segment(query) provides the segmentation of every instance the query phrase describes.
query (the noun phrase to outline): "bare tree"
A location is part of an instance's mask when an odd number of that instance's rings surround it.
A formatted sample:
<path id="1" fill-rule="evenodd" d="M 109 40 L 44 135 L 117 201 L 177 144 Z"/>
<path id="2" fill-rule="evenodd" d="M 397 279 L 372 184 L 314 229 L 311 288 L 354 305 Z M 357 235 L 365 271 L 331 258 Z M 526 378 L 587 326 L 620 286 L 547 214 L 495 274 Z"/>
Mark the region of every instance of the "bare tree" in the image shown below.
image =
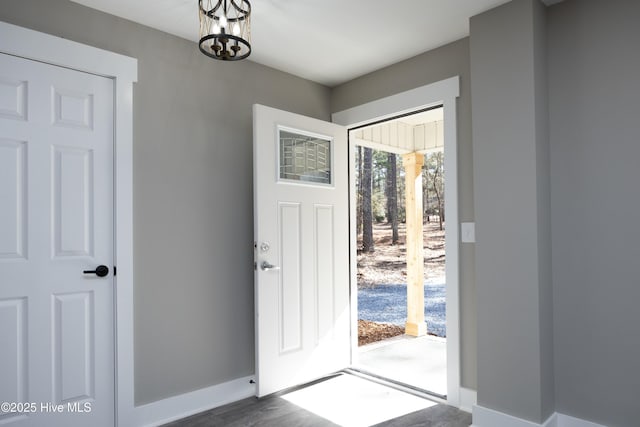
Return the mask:
<path id="1" fill-rule="evenodd" d="M 425 163 L 425 166 L 427 174 L 427 182 L 430 183 L 430 189 L 434 194 L 437 207 L 437 212 L 439 220 L 439 229 L 442 230 L 445 219 L 444 204 L 444 161 L 443 152 L 437 152 L 430 155 Z"/>
<path id="2" fill-rule="evenodd" d="M 363 163 L 361 180 L 362 190 L 362 217 L 363 231 L 363 252 L 374 252 L 373 229 L 372 198 L 372 149 L 364 147 L 363 150 Z"/>
<path id="3" fill-rule="evenodd" d="M 393 153 L 387 153 L 387 163 L 386 188 L 385 186 L 387 202 L 387 219 L 392 227 L 392 245 L 397 244 L 399 239 L 398 232 L 398 218 L 397 195 L 397 180 L 396 155 Z"/>
<path id="4" fill-rule="evenodd" d="M 362 230 L 363 218 L 362 211 L 363 205 L 362 201 L 363 187 L 362 175 L 363 163 L 362 147 L 357 145 L 357 163 L 356 167 L 357 177 L 357 192 L 356 199 L 357 197 L 356 206 L 356 235 L 360 234 Z"/>
<path id="5" fill-rule="evenodd" d="M 423 208 L 424 212 L 423 223 L 426 221 L 428 224 L 430 221 L 430 213 L 431 213 L 429 201 L 430 201 L 429 196 L 429 174 L 428 169 L 425 161 L 425 168 L 423 169 L 422 178 L 423 178 L 422 185 Z"/>

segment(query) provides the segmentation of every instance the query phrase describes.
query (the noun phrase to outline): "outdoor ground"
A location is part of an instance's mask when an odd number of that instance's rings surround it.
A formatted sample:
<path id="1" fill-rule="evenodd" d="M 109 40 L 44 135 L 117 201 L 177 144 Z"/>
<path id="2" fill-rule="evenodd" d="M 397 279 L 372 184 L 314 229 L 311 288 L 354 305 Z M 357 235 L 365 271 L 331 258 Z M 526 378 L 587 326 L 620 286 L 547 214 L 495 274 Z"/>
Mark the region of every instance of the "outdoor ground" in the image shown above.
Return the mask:
<path id="1" fill-rule="evenodd" d="M 358 250 L 358 286 L 363 287 L 380 284 L 398 284 L 406 282 L 406 226 L 401 223 L 398 228 L 399 240 L 398 244 L 391 246 L 391 225 L 381 223 L 373 225 L 374 253 L 365 253 Z M 425 276 L 445 276 L 445 251 L 444 242 L 445 232 L 440 230 L 437 222 L 424 223 Z M 362 242 L 358 240 L 358 247 L 362 246 Z"/>
<path id="2" fill-rule="evenodd" d="M 391 246 L 391 226 L 386 224 L 374 224 L 374 253 L 368 253 L 358 252 L 358 288 L 364 290 L 370 290 L 378 285 L 399 285 L 406 284 L 406 267 L 405 224 L 399 224 L 399 243 Z M 444 230 L 440 231 L 437 221 L 424 224 L 425 278 L 428 282 L 432 280 L 439 281 L 445 276 L 445 263 Z M 367 321 L 360 319 L 358 326 L 359 345 L 370 343 L 396 336 L 404 333 L 404 327 L 395 324 Z M 362 242 L 358 242 L 360 248 Z"/>

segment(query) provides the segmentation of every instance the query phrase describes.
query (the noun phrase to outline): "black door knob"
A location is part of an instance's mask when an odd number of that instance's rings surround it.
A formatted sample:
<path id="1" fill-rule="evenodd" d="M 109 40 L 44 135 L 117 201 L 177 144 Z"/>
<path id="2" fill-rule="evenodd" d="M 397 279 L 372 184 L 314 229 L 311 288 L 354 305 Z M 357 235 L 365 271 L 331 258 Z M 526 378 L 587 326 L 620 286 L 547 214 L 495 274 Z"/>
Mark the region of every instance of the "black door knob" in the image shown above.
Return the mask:
<path id="1" fill-rule="evenodd" d="M 86 270 L 82 272 L 85 274 L 94 274 L 99 277 L 103 277 L 107 275 L 108 275 L 109 271 L 108 267 L 104 265 L 100 265 L 94 270 Z"/>

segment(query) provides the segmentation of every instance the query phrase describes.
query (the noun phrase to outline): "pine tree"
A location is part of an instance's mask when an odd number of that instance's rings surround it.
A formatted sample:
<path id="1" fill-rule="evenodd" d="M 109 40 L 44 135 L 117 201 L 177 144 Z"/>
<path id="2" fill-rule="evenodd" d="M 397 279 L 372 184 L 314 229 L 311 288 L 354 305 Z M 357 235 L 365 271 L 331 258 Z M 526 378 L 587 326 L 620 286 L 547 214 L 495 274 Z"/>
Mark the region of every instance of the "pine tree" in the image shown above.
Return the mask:
<path id="1" fill-rule="evenodd" d="M 397 244 L 399 239 L 398 232 L 398 220 L 397 191 L 397 180 L 396 155 L 393 153 L 387 153 L 386 193 L 387 203 L 387 221 L 391 224 L 392 230 L 392 245 Z"/>
<path id="2" fill-rule="evenodd" d="M 361 181 L 362 189 L 362 212 L 363 216 L 362 220 L 363 228 L 363 252 L 374 252 L 373 231 L 372 196 L 372 148 L 363 148 L 363 164 Z"/>

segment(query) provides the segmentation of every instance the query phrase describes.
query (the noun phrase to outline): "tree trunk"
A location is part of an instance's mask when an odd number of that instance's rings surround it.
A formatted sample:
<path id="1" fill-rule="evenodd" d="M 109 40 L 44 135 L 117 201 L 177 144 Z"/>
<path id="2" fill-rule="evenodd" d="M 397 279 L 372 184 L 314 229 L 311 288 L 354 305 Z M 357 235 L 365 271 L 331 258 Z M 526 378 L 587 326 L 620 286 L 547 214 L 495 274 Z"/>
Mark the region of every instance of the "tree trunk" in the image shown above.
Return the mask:
<path id="1" fill-rule="evenodd" d="M 387 224 L 391 224 L 392 220 L 391 205 L 391 191 L 390 168 L 390 164 L 388 156 L 387 159 L 386 167 L 385 182 L 385 190 L 386 208 L 385 215 L 387 222 Z"/>
<path id="2" fill-rule="evenodd" d="M 437 160 L 436 167 L 434 174 L 433 185 L 433 190 L 435 194 L 437 201 L 438 206 L 439 226 L 439 230 L 443 230 L 444 212 L 444 207 L 442 202 L 442 198 L 441 189 L 437 184 L 441 174 L 442 174 L 442 167 L 441 156 L 438 156 L 436 160 Z"/>
<path id="3" fill-rule="evenodd" d="M 363 151 L 362 186 L 362 211 L 363 217 L 362 221 L 363 225 L 363 252 L 374 252 L 373 232 L 372 228 L 373 224 L 372 206 L 372 202 L 371 198 L 372 194 L 372 149 L 364 147 Z"/>
<path id="4" fill-rule="evenodd" d="M 357 145 L 357 160 L 356 169 L 357 175 L 356 214 L 356 236 L 360 235 L 362 231 L 362 190 L 363 186 L 362 183 L 362 147 Z"/>
<path id="5" fill-rule="evenodd" d="M 430 221 L 429 198 L 429 174 L 426 168 L 426 163 L 422 173 L 423 175 L 423 204 L 425 215 L 424 214 L 427 223 L 431 222 Z"/>
<path id="6" fill-rule="evenodd" d="M 387 218 L 392 228 L 392 245 L 397 244 L 399 239 L 398 232 L 398 217 L 397 198 L 398 200 L 397 191 L 397 179 L 396 156 L 394 153 L 388 153 L 387 158 Z"/>
<path id="7" fill-rule="evenodd" d="M 443 230 L 443 215 L 442 206 L 439 194 L 437 192 L 436 194 L 438 201 L 438 206 L 439 206 L 438 210 L 439 216 L 438 214 L 439 222 L 439 230 Z"/>

